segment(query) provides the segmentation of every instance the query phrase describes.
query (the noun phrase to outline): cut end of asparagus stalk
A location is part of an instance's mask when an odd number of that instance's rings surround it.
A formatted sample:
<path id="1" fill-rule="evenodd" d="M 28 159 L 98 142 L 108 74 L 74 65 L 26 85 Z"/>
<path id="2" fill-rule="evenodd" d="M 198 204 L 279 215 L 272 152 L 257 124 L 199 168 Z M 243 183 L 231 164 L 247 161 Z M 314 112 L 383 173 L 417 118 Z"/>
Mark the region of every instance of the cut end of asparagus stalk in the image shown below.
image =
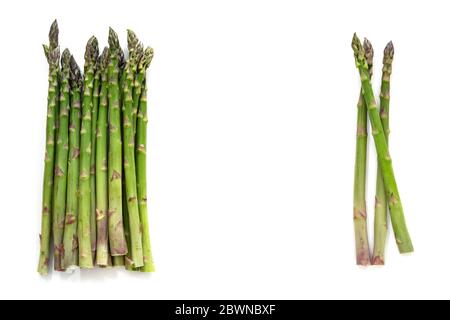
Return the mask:
<path id="1" fill-rule="evenodd" d="M 368 65 L 370 77 L 373 73 L 373 65 L 374 51 L 371 42 L 366 38 L 364 38 L 364 42 L 363 45 L 365 53 L 366 60 Z"/>
<path id="2" fill-rule="evenodd" d="M 386 64 L 392 64 L 394 53 L 394 47 L 392 41 L 390 41 L 386 46 L 384 50 L 384 56 L 383 63 Z"/>
<path id="3" fill-rule="evenodd" d="M 59 31 L 57 20 L 55 19 L 50 28 L 49 34 L 49 38 L 50 50 L 52 50 L 57 47 L 58 47 L 58 43 Z"/>
<path id="4" fill-rule="evenodd" d="M 357 253 L 357 265 L 360 266 L 364 267 L 369 266 L 371 265 L 370 258 L 369 254 L 367 250 L 361 250 L 361 251 Z"/>
<path id="5" fill-rule="evenodd" d="M 381 266 L 385 265 L 385 263 L 383 259 L 381 257 L 377 256 L 373 258 L 372 264 L 375 265 Z"/>

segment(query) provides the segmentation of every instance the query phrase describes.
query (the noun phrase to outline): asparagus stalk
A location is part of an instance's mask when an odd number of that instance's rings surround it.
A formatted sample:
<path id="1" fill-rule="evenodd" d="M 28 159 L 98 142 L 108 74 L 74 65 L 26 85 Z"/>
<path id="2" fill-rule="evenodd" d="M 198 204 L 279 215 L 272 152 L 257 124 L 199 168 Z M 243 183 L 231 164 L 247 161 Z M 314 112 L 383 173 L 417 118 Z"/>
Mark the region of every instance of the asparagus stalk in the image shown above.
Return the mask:
<path id="1" fill-rule="evenodd" d="M 355 238 L 355 244 L 357 264 L 365 266 L 370 264 L 370 253 L 367 226 L 366 193 L 366 177 L 367 155 L 367 108 L 364 99 L 362 90 L 361 88 L 357 108 L 358 106 L 357 119 L 356 159 L 355 162 L 354 187 L 354 201 L 353 214 Z M 369 41 L 365 38 L 364 47 L 365 56 L 368 62 L 370 77 L 372 72 L 373 58 L 373 49 Z"/>
<path id="2" fill-rule="evenodd" d="M 128 214 L 128 208 L 127 204 L 126 195 L 125 179 L 121 179 L 122 191 L 122 207 L 123 219 L 124 235 L 126 243 L 126 247 L 128 248 L 127 254 L 120 259 L 116 259 L 115 263 L 113 262 L 115 266 L 125 266 L 126 270 L 132 271 L 133 268 L 132 253 L 130 249 L 131 245 L 130 230 Z M 120 120 L 121 130 L 123 134 L 123 121 L 122 121 L 124 112 L 123 93 L 124 84 L 126 80 L 126 73 L 124 69 L 125 65 L 125 60 L 124 55 L 122 50 L 120 49 L 118 56 L 119 56 L 119 94 L 120 114 L 121 122 Z M 124 146 L 122 143 L 122 163 L 124 160 Z M 124 168 L 122 165 L 122 177 L 125 177 Z"/>
<path id="3" fill-rule="evenodd" d="M 123 180 L 122 183 L 122 195 L 123 215 L 124 227 L 124 231 L 127 247 L 130 248 L 132 247 L 131 240 L 130 227 L 129 216 L 127 200 L 126 193 L 126 189 L 125 180 Z M 128 250 L 128 252 L 124 257 L 124 263 L 126 270 L 131 271 L 133 271 L 134 265 L 133 259 L 132 258 L 132 254 L 131 250 Z M 123 171 L 123 176 L 125 176 L 124 169 Z"/>
<path id="4" fill-rule="evenodd" d="M 52 219 L 52 202 L 53 180 L 54 169 L 55 147 L 55 122 L 57 115 L 57 110 L 59 89 L 58 82 L 59 64 L 58 27 L 56 19 L 51 26 L 49 34 L 49 46 L 44 45 L 44 51 L 49 65 L 47 111 L 46 136 L 46 141 L 45 162 L 43 184 L 42 207 L 40 242 L 40 251 L 38 267 L 38 272 L 42 275 L 48 275 L 51 239 Z"/>
<path id="5" fill-rule="evenodd" d="M 401 202 L 393 169 L 392 162 L 389 152 L 386 138 L 384 133 L 383 126 L 378 110 L 370 80 L 368 65 L 365 56 L 364 48 L 355 33 L 352 42 L 352 47 L 354 51 L 355 62 L 360 74 L 361 82 L 363 90 L 364 99 L 366 103 L 372 128 L 372 134 L 375 144 L 379 161 L 380 168 L 386 191 L 391 217 L 394 232 L 398 248 L 401 253 L 409 253 L 414 251 L 412 243 L 408 232 Z"/>
<path id="6" fill-rule="evenodd" d="M 66 204 L 67 174 L 69 139 L 68 135 L 69 125 L 70 85 L 69 87 L 70 67 L 70 59 L 71 55 L 69 50 L 65 49 L 61 58 L 61 78 L 59 104 L 59 127 L 56 141 L 56 155 L 54 175 L 53 217 L 53 231 L 54 253 L 54 269 L 58 271 L 63 271 L 62 261 L 64 253 L 63 238 Z"/>
<path id="7" fill-rule="evenodd" d="M 108 252 L 107 266 L 108 268 L 113 267 L 113 261 L 111 256 Z"/>
<path id="8" fill-rule="evenodd" d="M 142 235 L 137 199 L 136 175 L 135 156 L 135 146 L 134 133 L 132 123 L 132 107 L 133 103 L 132 96 L 133 80 L 134 82 L 133 64 L 137 63 L 134 49 L 130 51 L 130 57 L 125 66 L 125 72 L 126 76 L 123 91 L 123 117 L 122 121 L 123 125 L 124 155 L 124 166 L 126 193 L 128 216 L 130 229 L 131 249 L 131 254 L 134 267 L 143 267 Z"/>
<path id="9" fill-rule="evenodd" d="M 147 182 L 146 177 L 147 173 L 146 168 L 147 130 L 147 124 L 148 120 L 147 115 L 147 91 L 146 82 L 142 81 L 142 92 L 140 96 L 139 110 L 137 115 L 136 140 L 136 161 L 137 183 L 137 187 L 139 210 L 142 227 L 143 237 L 142 235 L 144 262 L 144 266 L 139 269 L 143 272 L 153 272 L 155 271 L 151 249 L 147 208 Z M 145 71 L 148 67 L 153 57 L 153 50 L 149 47 L 146 51 L 139 68 L 140 72 L 145 75 Z"/>
<path id="10" fill-rule="evenodd" d="M 100 81 L 99 58 L 95 64 L 95 69 L 93 86 L 92 107 L 91 132 L 91 163 L 90 173 L 91 203 L 90 227 L 91 231 L 91 248 L 94 253 L 97 247 L 96 222 L 96 143 L 97 121 L 99 105 L 100 87 Z"/>
<path id="11" fill-rule="evenodd" d="M 124 256 L 112 256 L 112 263 L 114 267 L 121 267 L 125 266 L 125 260 Z"/>
<path id="12" fill-rule="evenodd" d="M 70 57 L 70 77 L 71 99 L 69 134 L 69 153 L 68 166 L 67 189 L 67 197 L 65 223 L 63 240 L 64 250 L 64 256 L 63 267 L 66 269 L 78 265 L 78 241 L 77 230 L 78 208 L 78 198 L 80 155 L 80 127 L 81 91 L 83 86 L 81 72 L 73 56 Z"/>
<path id="13" fill-rule="evenodd" d="M 90 226 L 91 206 L 90 174 L 91 154 L 91 133 L 92 101 L 95 63 L 98 56 L 98 43 L 96 37 L 91 37 L 87 43 L 85 55 L 85 69 L 82 113 L 81 136 L 80 159 L 80 179 L 79 183 L 80 191 L 78 225 L 79 249 L 79 265 L 83 268 L 93 268 L 93 259 L 91 241 L 91 230 Z"/>
<path id="14" fill-rule="evenodd" d="M 132 271 L 134 267 L 134 264 L 132 259 L 131 244 L 130 230 L 126 192 L 125 179 L 121 179 L 122 187 L 122 207 L 123 219 L 124 235 L 126 243 L 128 250 L 126 255 L 121 257 L 117 257 L 113 262 L 114 266 L 125 266 L 126 270 Z M 120 107 L 121 127 L 121 131 L 123 134 L 123 120 L 122 122 L 124 111 L 124 97 L 123 90 L 126 79 L 125 65 L 126 65 L 124 54 L 121 48 L 119 48 L 118 56 L 119 66 L 119 101 L 121 108 Z M 122 143 L 122 161 L 124 161 L 124 147 Z M 125 177 L 124 168 L 122 165 L 122 177 Z"/>
<path id="15" fill-rule="evenodd" d="M 110 134 L 109 141 L 108 170 L 109 181 L 108 184 L 109 196 L 108 223 L 110 247 L 112 256 L 124 256 L 127 252 L 127 248 L 124 234 L 122 208 L 122 150 L 121 127 L 119 96 L 119 65 L 121 58 L 121 52 L 118 38 L 116 33 L 110 27 L 109 36 L 109 48 L 108 81 L 109 111 L 109 130 Z"/>
<path id="16" fill-rule="evenodd" d="M 107 69 L 109 61 L 109 56 L 108 48 L 105 48 L 99 61 L 99 70 L 101 82 L 100 101 L 97 124 L 96 135 L 96 159 L 95 163 L 96 169 L 96 213 L 97 235 L 97 244 L 96 261 L 98 266 L 107 266 L 109 254 L 108 237 L 108 222 L 107 218 L 108 204 L 108 176 L 107 147 L 108 139 L 107 135 L 108 107 L 108 86 Z"/>
<path id="17" fill-rule="evenodd" d="M 133 57 L 135 63 L 131 63 L 131 69 L 134 75 L 136 75 L 138 62 L 142 54 L 142 47 L 139 42 L 135 34 L 130 30 L 128 30 L 128 36 L 127 38 L 129 54 Z M 131 240 L 130 221 L 127 200 L 126 187 L 125 180 L 122 181 L 123 187 L 122 191 L 123 193 L 123 206 L 124 220 L 125 238 L 127 243 L 127 247 L 131 248 L 132 245 Z M 130 271 L 133 271 L 135 268 L 131 250 L 130 249 L 125 257 L 125 268 Z M 120 81 L 122 90 L 124 88 L 126 83 L 127 77 L 127 73 L 123 70 Z M 123 119 L 125 112 L 124 93 L 125 92 L 121 91 L 122 119 Z M 134 110 L 134 106 L 135 104 L 133 99 L 132 113 L 132 117 L 135 117 L 136 114 Z M 122 120 L 122 130 L 124 130 L 124 123 Z M 134 80 L 132 83 L 134 94 Z M 133 127 L 133 133 L 135 128 Z M 125 173 L 123 172 L 123 173 L 125 177 Z M 137 109 L 137 103 L 136 106 Z M 125 155 L 125 149 L 124 152 Z"/>
<path id="18" fill-rule="evenodd" d="M 380 168 L 378 164 L 376 191 L 375 210 L 374 250 L 373 265 L 384 265 L 385 257 L 385 250 L 387 235 L 387 220 L 388 208 L 386 192 Z M 390 93 L 390 78 L 392 70 L 392 65 L 394 53 L 393 43 L 389 42 L 385 48 L 384 52 L 383 65 L 382 80 L 380 98 L 380 116 L 384 133 L 386 140 L 387 145 L 390 131 L 389 126 L 389 115 Z"/>

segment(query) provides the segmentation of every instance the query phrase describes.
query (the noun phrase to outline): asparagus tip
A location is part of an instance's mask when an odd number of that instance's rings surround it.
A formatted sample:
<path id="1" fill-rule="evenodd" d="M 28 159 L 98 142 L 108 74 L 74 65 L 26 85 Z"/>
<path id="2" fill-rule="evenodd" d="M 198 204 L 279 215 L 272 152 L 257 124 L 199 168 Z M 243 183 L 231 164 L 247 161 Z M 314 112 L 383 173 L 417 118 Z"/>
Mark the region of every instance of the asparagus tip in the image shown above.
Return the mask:
<path id="1" fill-rule="evenodd" d="M 63 52 L 61 58 L 61 64 L 62 68 L 69 68 L 70 70 L 70 63 L 71 55 L 70 51 L 66 48 Z"/>
<path id="2" fill-rule="evenodd" d="M 373 59 L 374 51 L 371 42 L 366 38 L 364 38 L 364 42 L 363 45 L 366 55 L 367 58 L 369 58 Z"/>
<path id="3" fill-rule="evenodd" d="M 95 64 L 98 58 L 99 52 L 98 41 L 96 37 L 92 36 L 88 41 L 86 46 L 85 57 L 86 63 L 91 64 Z"/>
<path id="4" fill-rule="evenodd" d="M 57 20 L 55 19 L 50 27 L 49 36 L 50 49 L 53 49 L 57 47 L 58 45 L 58 40 L 59 30 Z"/>
<path id="5" fill-rule="evenodd" d="M 355 52 L 359 52 L 361 48 L 361 42 L 358 37 L 356 33 L 354 33 L 352 40 L 352 47 Z"/>
<path id="6" fill-rule="evenodd" d="M 124 69 L 126 62 L 124 52 L 120 46 L 118 46 L 117 51 L 119 67 L 121 70 Z"/>
<path id="7" fill-rule="evenodd" d="M 384 56 L 383 63 L 392 63 L 393 58 L 394 54 L 394 48 L 393 43 L 391 40 L 386 46 L 384 50 Z"/>
<path id="8" fill-rule="evenodd" d="M 154 55 L 154 51 L 151 47 L 147 47 L 144 52 L 140 62 L 139 68 L 142 69 L 147 69 L 150 64 L 152 60 Z"/>
<path id="9" fill-rule="evenodd" d="M 128 50 L 130 51 L 134 49 L 138 46 L 139 41 L 135 33 L 135 32 L 130 29 L 127 29 L 127 34 Z"/>
<path id="10" fill-rule="evenodd" d="M 107 68 L 109 61 L 109 48 L 105 46 L 100 57 L 99 58 L 99 67 L 101 71 L 105 70 Z"/>
<path id="11" fill-rule="evenodd" d="M 356 33 L 354 33 L 352 41 L 352 48 L 354 52 L 355 61 L 357 64 L 357 66 L 362 62 L 365 60 L 365 54 L 364 49 Z"/>
<path id="12" fill-rule="evenodd" d="M 108 42 L 111 49 L 117 49 L 120 47 L 117 33 L 110 27 L 109 28 L 109 33 Z"/>
<path id="13" fill-rule="evenodd" d="M 70 77 L 71 85 L 72 89 L 74 87 L 81 88 L 82 84 L 81 70 L 80 69 L 73 55 L 71 55 L 70 60 Z"/>
<path id="14" fill-rule="evenodd" d="M 364 42 L 363 44 L 365 55 L 366 60 L 369 68 L 369 72 L 371 76 L 373 72 L 373 65 L 374 51 L 371 42 L 366 38 L 364 38 Z"/>
<path id="15" fill-rule="evenodd" d="M 142 59 L 144 55 L 144 48 L 142 43 L 139 43 L 134 51 L 135 51 L 136 67 L 137 69 L 139 66 L 140 62 Z"/>

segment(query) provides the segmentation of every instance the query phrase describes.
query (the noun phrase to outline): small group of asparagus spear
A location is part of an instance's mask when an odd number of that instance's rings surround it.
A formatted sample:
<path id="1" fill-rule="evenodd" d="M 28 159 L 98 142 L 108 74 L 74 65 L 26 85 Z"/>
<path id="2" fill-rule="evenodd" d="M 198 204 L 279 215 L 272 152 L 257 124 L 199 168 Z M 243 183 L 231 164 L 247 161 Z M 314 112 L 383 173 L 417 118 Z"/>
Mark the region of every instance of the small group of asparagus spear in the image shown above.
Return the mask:
<path id="1" fill-rule="evenodd" d="M 388 147 L 389 123 L 390 81 L 394 51 L 393 43 L 389 42 L 384 51 L 380 100 L 380 107 L 377 106 L 371 82 L 373 67 L 373 49 L 371 43 L 365 38 L 363 46 L 355 33 L 352 42 L 356 66 L 359 72 L 361 83 L 360 97 L 358 103 L 356 154 L 354 189 L 354 222 L 357 265 L 385 265 L 385 248 L 387 236 L 388 212 L 392 225 L 397 245 L 400 253 L 411 253 L 414 249 L 407 228 Z M 371 257 L 369 245 L 367 227 L 366 192 L 367 131 L 367 114 L 369 116 L 378 159 L 378 168 L 376 185 L 374 243 L 373 253 Z"/>
<path id="2" fill-rule="evenodd" d="M 48 274 L 52 251 L 55 271 L 64 271 L 77 267 L 89 269 L 94 267 L 125 266 L 127 270 L 147 272 L 154 271 L 150 242 L 147 212 L 146 177 L 147 88 L 146 71 L 153 57 L 153 50 L 149 48 L 144 49 L 132 30 L 128 30 L 128 48 L 129 56 L 126 61 L 116 33 L 110 28 L 108 45 L 99 56 L 98 40 L 92 36 L 86 44 L 84 71 L 84 76 L 74 58 L 66 48 L 60 56 L 58 40 L 58 26 L 56 20 L 50 28 L 49 43 L 43 47 L 49 66 L 49 77 L 42 215 L 38 272 L 43 275 Z"/>

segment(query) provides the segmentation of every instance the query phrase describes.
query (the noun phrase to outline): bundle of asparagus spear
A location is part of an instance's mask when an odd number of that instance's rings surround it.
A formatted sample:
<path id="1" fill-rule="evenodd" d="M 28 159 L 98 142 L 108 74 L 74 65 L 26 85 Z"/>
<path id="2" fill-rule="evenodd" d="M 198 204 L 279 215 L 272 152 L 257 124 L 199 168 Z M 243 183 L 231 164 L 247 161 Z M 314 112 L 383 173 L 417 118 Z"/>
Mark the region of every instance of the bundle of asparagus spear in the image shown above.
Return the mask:
<path id="1" fill-rule="evenodd" d="M 373 48 L 369 41 L 365 39 L 363 46 L 355 33 L 352 42 L 352 47 L 357 68 L 359 72 L 361 83 L 360 97 L 358 103 L 356 154 L 354 189 L 354 227 L 355 233 L 357 265 L 385 265 L 385 247 L 387 236 L 388 212 L 391 221 L 398 248 L 401 253 L 411 253 L 414 249 L 408 231 L 393 169 L 391 157 L 388 148 L 389 125 L 390 81 L 394 51 L 393 43 L 389 42 L 384 51 L 380 100 L 380 107 L 376 103 L 371 82 L 373 67 Z M 366 194 L 367 128 L 367 115 L 369 115 L 370 122 L 378 159 L 378 167 L 376 187 L 374 235 L 374 245 L 372 258 L 370 252 L 367 228 Z"/>
<path id="2" fill-rule="evenodd" d="M 66 48 L 60 56 L 58 40 L 58 26 L 56 20 L 51 27 L 49 35 L 49 45 L 44 45 L 44 50 L 49 66 L 49 78 L 46 135 L 46 145 L 43 192 L 42 220 L 38 272 L 43 275 L 48 275 L 52 251 L 55 271 L 71 270 L 76 267 L 84 268 L 122 266 L 131 271 L 153 272 L 154 268 L 151 251 L 147 212 L 146 177 L 147 83 L 146 72 L 153 57 L 153 50 L 149 48 L 144 49 L 133 31 L 128 30 L 128 60 L 124 56 L 117 35 L 113 30 L 109 30 L 109 46 L 99 55 L 98 41 L 94 36 L 87 41 L 83 76 L 74 58 Z"/>

